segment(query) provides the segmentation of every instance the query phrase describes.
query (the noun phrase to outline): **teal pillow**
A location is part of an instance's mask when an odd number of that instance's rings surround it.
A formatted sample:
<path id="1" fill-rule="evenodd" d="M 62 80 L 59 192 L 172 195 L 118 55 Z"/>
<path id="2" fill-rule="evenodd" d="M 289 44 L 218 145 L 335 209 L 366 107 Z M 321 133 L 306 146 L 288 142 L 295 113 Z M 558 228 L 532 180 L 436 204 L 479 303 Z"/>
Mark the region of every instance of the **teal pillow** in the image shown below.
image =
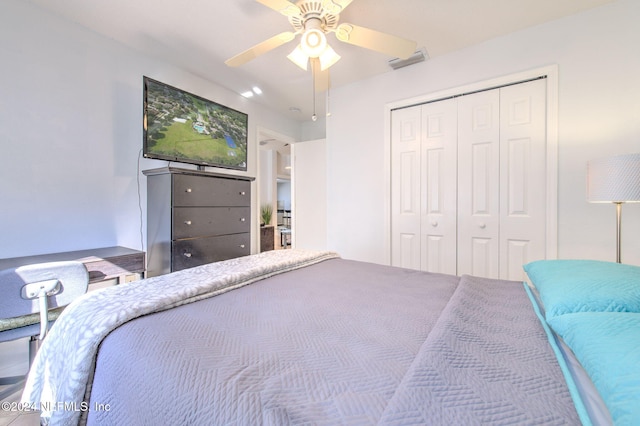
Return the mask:
<path id="1" fill-rule="evenodd" d="M 547 322 L 571 349 L 590 377 L 608 408 L 615 425 L 638 425 L 640 421 L 640 313 L 616 312 L 589 312 L 563 315 L 552 318 Z"/>
<path id="2" fill-rule="evenodd" d="M 545 313 L 547 319 L 562 314 L 578 312 L 640 312 L 640 267 L 629 265 L 602 261 L 582 260 L 543 260 L 531 262 L 523 267 L 536 289 L 542 302 Z"/>

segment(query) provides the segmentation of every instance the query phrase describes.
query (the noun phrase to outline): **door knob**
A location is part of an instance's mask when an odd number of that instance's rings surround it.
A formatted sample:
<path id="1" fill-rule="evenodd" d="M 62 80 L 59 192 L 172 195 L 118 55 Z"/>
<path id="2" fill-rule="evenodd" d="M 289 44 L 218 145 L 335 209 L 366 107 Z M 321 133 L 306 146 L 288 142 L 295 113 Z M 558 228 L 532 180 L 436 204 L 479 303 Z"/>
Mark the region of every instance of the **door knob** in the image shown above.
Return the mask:
<path id="1" fill-rule="evenodd" d="M 438 226 L 438 222 L 436 221 L 432 221 L 431 224 L 432 227 L 436 227 Z"/>

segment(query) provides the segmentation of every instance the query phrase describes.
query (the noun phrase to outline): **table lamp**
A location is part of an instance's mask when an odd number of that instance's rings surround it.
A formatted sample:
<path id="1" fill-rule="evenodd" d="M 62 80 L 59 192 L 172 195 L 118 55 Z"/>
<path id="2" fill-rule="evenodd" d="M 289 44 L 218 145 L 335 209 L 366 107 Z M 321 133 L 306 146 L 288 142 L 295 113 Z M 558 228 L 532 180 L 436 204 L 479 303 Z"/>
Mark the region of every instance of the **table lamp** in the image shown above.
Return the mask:
<path id="1" fill-rule="evenodd" d="M 626 202 L 640 202 L 640 153 L 624 155 L 589 161 L 587 168 L 587 193 L 589 202 L 614 203 L 616 207 L 616 261 L 621 264 L 621 212 L 622 204 Z"/>

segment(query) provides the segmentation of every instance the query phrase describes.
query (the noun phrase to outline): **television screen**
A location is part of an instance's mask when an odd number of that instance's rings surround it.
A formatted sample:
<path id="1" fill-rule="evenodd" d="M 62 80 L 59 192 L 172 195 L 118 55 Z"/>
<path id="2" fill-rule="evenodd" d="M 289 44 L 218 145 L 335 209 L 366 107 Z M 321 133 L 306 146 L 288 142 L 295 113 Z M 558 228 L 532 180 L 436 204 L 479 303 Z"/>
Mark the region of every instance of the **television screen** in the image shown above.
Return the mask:
<path id="1" fill-rule="evenodd" d="M 150 158 L 194 164 L 201 166 L 210 166 L 241 170 L 247 170 L 247 135 L 248 115 L 144 76 L 144 129 L 143 156 Z"/>

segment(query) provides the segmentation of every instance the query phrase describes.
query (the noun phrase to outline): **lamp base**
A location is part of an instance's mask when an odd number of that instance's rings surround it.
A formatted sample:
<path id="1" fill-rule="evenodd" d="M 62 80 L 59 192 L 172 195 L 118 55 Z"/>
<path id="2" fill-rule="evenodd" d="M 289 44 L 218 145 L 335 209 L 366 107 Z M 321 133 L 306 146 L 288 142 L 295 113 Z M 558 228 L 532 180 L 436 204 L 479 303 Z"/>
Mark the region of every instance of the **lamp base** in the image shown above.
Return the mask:
<path id="1" fill-rule="evenodd" d="M 621 264 L 621 216 L 622 202 L 615 202 L 616 206 L 616 262 Z"/>

